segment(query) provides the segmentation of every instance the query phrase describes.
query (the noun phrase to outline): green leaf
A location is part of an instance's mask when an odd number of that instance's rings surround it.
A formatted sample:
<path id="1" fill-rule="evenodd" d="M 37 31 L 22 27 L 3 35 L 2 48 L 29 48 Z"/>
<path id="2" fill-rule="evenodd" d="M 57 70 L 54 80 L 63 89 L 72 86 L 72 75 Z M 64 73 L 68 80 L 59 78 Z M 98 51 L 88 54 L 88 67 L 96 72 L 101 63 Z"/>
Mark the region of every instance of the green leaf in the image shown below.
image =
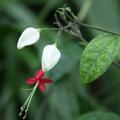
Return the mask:
<path id="1" fill-rule="evenodd" d="M 119 51 L 116 57 L 115 61 L 119 62 L 120 64 L 120 48 Z"/>
<path id="2" fill-rule="evenodd" d="M 82 56 L 81 54 L 80 67 L 80 71 L 81 79 L 82 83 L 87 83 L 92 81 L 96 79 L 106 71 L 111 64 L 115 58 L 119 50 L 120 44 L 120 36 L 116 35 L 110 34 L 105 33 L 105 34 L 100 35 L 92 40 L 88 45 L 83 52 Z"/>
<path id="3" fill-rule="evenodd" d="M 77 119 L 78 120 L 120 120 L 120 117 L 113 113 L 107 112 L 93 112 L 86 114 Z"/>

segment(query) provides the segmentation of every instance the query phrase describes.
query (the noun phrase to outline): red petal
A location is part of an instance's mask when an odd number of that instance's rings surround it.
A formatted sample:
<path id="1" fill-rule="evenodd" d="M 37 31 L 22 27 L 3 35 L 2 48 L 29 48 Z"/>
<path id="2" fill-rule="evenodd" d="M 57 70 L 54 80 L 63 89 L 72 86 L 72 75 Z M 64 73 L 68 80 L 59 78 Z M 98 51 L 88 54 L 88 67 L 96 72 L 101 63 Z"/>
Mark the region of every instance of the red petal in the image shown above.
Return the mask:
<path id="1" fill-rule="evenodd" d="M 40 83 L 39 85 L 39 89 L 42 91 L 45 91 L 46 89 L 46 87 L 44 83 Z"/>
<path id="2" fill-rule="evenodd" d="M 44 78 L 46 79 L 43 79 L 44 83 L 52 83 L 54 81 L 48 78 Z"/>
<path id="3" fill-rule="evenodd" d="M 27 79 L 26 82 L 27 84 L 31 84 L 30 85 L 35 83 L 36 81 L 37 83 L 37 79 L 34 77 Z"/>
<path id="4" fill-rule="evenodd" d="M 44 75 L 44 71 L 41 69 L 37 72 L 36 77 L 37 79 L 41 79 Z"/>

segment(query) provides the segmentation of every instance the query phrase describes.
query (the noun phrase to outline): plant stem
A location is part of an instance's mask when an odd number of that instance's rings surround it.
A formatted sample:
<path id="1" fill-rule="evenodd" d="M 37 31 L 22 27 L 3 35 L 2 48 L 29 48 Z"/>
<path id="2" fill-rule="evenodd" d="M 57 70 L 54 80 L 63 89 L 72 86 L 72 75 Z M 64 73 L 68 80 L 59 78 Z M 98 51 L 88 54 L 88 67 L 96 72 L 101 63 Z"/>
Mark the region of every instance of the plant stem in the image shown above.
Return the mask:
<path id="1" fill-rule="evenodd" d="M 73 25 L 77 23 L 71 23 L 67 25 L 60 28 L 55 27 L 57 28 L 43 28 L 37 29 L 41 31 L 48 30 L 58 30 L 56 31 L 61 30 L 65 31 L 63 30 L 69 28 Z"/>
<path id="2" fill-rule="evenodd" d="M 83 27 L 89 28 L 95 30 L 104 32 L 117 35 L 120 35 L 120 33 L 113 32 L 111 31 L 105 30 L 101 28 L 95 27 L 94 26 L 83 23 L 82 23 L 78 21 L 76 22 L 74 22 L 62 27 L 63 28 L 45 28 L 37 29 L 41 31 L 46 30 L 58 30 L 56 31 L 61 30 L 65 31 L 63 30 L 71 27 L 71 26 L 76 24 L 80 26 L 85 26 Z"/>
<path id="3" fill-rule="evenodd" d="M 91 25 L 86 24 L 84 23 L 76 22 L 76 24 L 80 25 L 78 26 L 83 26 L 87 28 L 89 28 L 95 30 L 104 32 L 117 35 L 120 35 L 120 33 L 110 32 L 112 31 L 105 30 L 101 28 L 95 27 Z"/>
<path id="4" fill-rule="evenodd" d="M 33 88 L 30 88 L 26 89 L 22 88 L 19 90 L 28 91 L 33 90 Z"/>

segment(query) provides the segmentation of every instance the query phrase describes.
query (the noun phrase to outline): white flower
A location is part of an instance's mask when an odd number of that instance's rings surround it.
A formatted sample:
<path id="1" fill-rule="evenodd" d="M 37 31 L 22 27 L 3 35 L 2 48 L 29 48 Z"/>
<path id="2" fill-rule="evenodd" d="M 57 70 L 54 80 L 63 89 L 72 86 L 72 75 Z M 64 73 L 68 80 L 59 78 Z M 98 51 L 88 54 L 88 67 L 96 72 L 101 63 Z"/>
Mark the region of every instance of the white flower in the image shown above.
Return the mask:
<path id="1" fill-rule="evenodd" d="M 57 63 L 59 60 L 61 56 L 61 54 L 59 50 L 57 48 L 55 44 L 51 45 L 48 45 L 44 47 L 42 57 L 42 68 L 44 71 L 48 71 L 54 67 Z"/>
<path id="2" fill-rule="evenodd" d="M 27 46 L 31 45 L 35 43 L 39 40 L 40 36 L 40 31 L 38 29 L 31 27 L 29 27 L 25 29 L 19 39 L 17 44 L 17 48 L 20 49 L 26 46 Z"/>

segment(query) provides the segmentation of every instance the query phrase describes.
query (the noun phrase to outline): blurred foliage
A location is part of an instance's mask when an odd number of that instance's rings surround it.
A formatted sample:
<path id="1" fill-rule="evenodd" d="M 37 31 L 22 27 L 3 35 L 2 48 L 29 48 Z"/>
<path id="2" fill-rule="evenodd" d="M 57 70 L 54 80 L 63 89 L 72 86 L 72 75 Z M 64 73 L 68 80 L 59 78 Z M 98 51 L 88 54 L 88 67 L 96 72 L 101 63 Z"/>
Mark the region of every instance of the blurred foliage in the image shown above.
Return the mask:
<path id="1" fill-rule="evenodd" d="M 40 27 L 55 27 L 54 23 L 54 13 L 57 8 L 61 7 L 65 4 L 68 3 L 75 14 L 79 13 L 84 1 L 85 0 L 34 0 L 0 0 L 0 37 L 1 41 L 0 46 L 0 89 L 1 87 L 0 96 L 0 120 L 17 120 L 22 119 L 18 117 L 19 109 L 27 97 L 29 93 L 28 91 L 21 91 L 20 88 L 25 88 L 30 87 L 25 84 L 25 79 L 34 74 L 41 66 L 41 55 L 44 45 L 49 44 L 54 42 L 56 38 L 56 31 L 46 31 L 41 33 L 41 38 L 39 42 L 32 46 L 19 50 L 16 49 L 16 44 L 19 37 L 23 29 L 29 26 Z M 79 44 L 79 39 L 65 33 L 60 39 L 59 48 L 62 54 L 61 59 L 54 69 L 49 72 L 48 75 L 55 80 L 55 84 L 48 86 L 47 92 L 43 93 L 38 90 L 35 95 L 29 110 L 28 116 L 27 120 L 74 120 L 78 119 L 82 120 L 81 116 L 86 113 L 99 110 L 104 112 L 107 111 L 113 112 L 118 115 L 120 115 L 120 94 L 120 69 L 119 69 L 112 65 L 108 71 L 96 81 L 87 85 L 80 84 L 79 63 L 80 57 L 82 52 L 84 48 Z M 84 22 L 91 24 L 98 27 L 110 30 L 114 32 L 120 32 L 120 23 L 119 25 L 120 17 L 120 0 L 93 0 L 90 10 L 88 12 Z M 88 41 L 99 33 L 95 31 L 81 28 L 81 32 Z M 110 120 L 118 120 L 117 117 Z M 88 120 L 89 119 L 83 117 L 83 120 Z M 109 118 L 104 119 L 109 120 Z"/>

